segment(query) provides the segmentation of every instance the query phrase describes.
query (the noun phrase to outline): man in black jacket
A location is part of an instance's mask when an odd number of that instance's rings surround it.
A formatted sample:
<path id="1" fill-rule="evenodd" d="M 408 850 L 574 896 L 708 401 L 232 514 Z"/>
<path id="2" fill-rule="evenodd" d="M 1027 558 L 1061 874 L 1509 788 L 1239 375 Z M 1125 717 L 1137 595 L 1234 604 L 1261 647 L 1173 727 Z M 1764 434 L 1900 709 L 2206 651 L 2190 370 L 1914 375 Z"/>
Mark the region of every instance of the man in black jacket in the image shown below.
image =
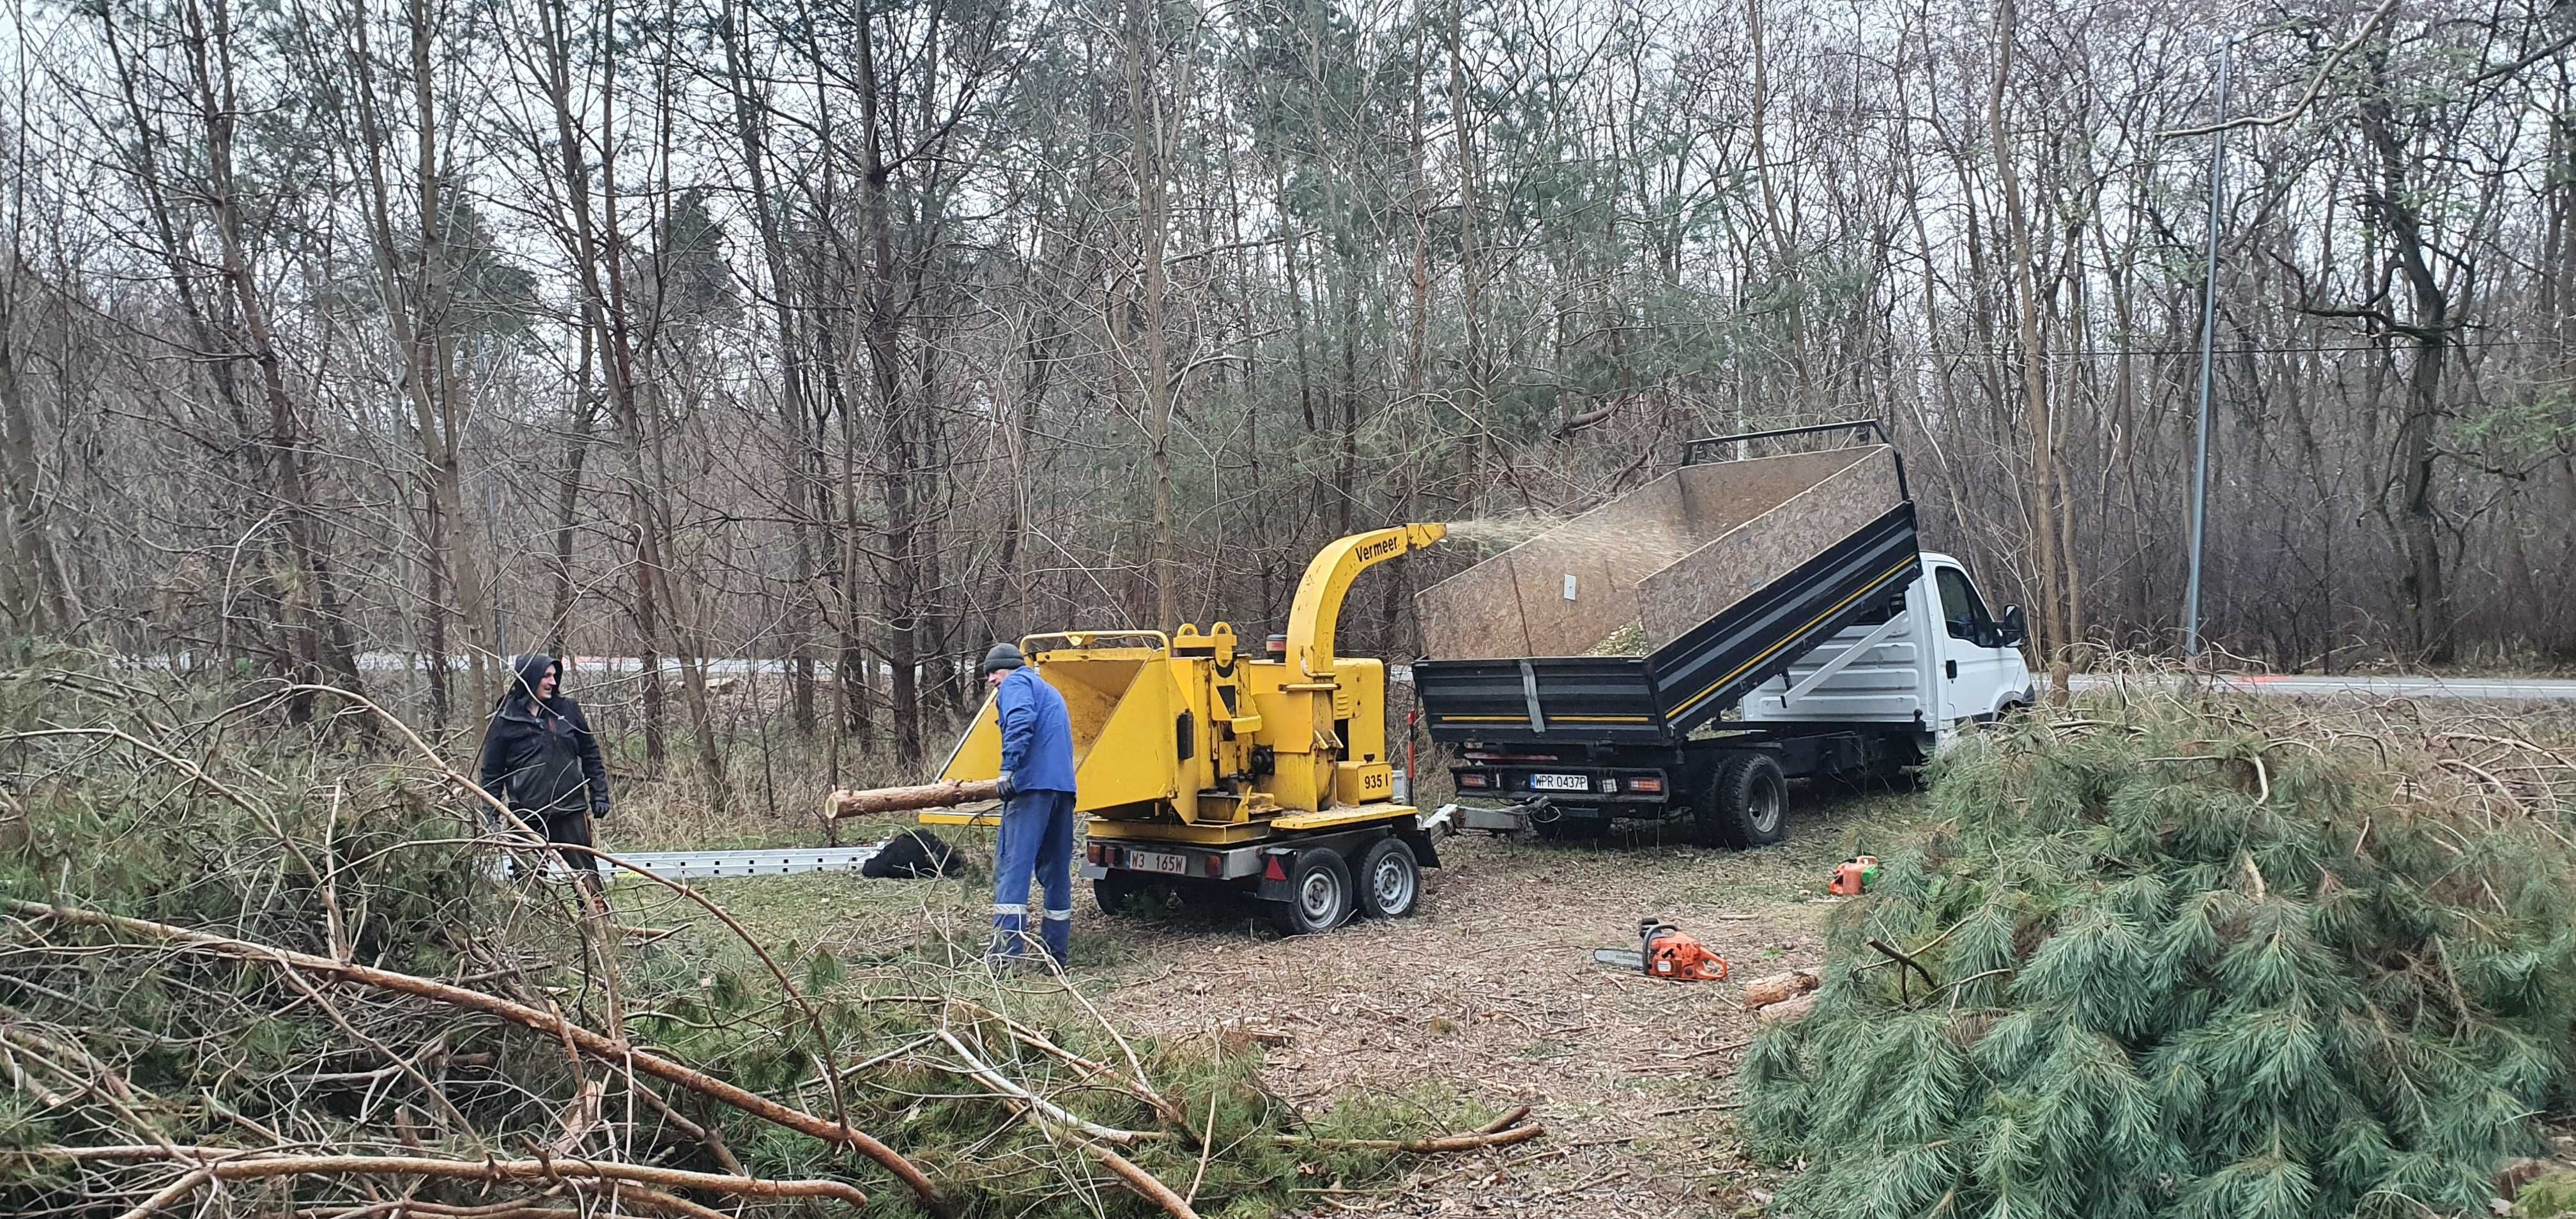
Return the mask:
<path id="1" fill-rule="evenodd" d="M 530 655 L 517 659 L 510 685 L 497 705 L 481 750 L 479 782 L 484 790 L 503 802 L 528 826 L 543 833 L 550 842 L 587 848 L 592 844 L 592 818 L 605 818 L 610 810 L 607 780 L 598 742 L 575 699 L 557 693 L 560 671 L 552 656 Z M 592 899 L 605 907 L 600 861 L 586 851 L 568 850 L 560 852 Z"/>

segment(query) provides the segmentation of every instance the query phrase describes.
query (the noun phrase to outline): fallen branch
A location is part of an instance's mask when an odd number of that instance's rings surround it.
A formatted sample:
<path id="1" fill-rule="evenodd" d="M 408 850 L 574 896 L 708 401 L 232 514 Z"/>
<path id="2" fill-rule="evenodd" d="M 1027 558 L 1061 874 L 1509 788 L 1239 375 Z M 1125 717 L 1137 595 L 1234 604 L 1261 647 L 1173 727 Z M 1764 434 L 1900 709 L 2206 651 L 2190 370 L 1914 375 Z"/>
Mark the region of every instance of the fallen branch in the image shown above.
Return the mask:
<path id="1" fill-rule="evenodd" d="M 119 1219 L 142 1219 L 191 1194 L 214 1177 L 213 1168 L 201 1166 L 189 1170 L 152 1195 L 122 1214 Z"/>
<path id="2" fill-rule="evenodd" d="M 1284 1135 L 1273 1136 L 1279 1145 L 1296 1145 L 1348 1149 L 1393 1151 L 1410 1154 L 1445 1154 L 1516 1144 L 1544 1135 L 1545 1126 L 1531 1123 L 1469 1133 L 1411 1140 L 1323 1138 L 1314 1136 Z M 1528 1113 L 1524 1106 L 1507 1119 L 1516 1121 Z"/>
<path id="3" fill-rule="evenodd" d="M 1872 939 L 1867 941 L 1867 946 L 1920 975 L 1928 987 L 1938 988 L 1939 982 L 1915 957 L 1900 951 L 1880 940 Z M 1899 971 L 1901 998 L 1910 1003 L 1910 999 L 1905 999 L 1904 970 Z"/>
<path id="4" fill-rule="evenodd" d="M 1062 1108 L 1009 1080 L 975 1054 L 955 1034 L 943 1029 L 935 1035 L 963 1060 L 962 1073 L 1000 1094 L 1028 1106 L 1042 1124 L 1063 1127 L 1085 1138 L 1123 1146 L 1132 1146 L 1142 1142 L 1167 1140 L 1175 1137 L 1167 1132 L 1125 1130 L 1100 1125 Z"/>
<path id="5" fill-rule="evenodd" d="M 1107 1146 L 1085 1140 L 1082 1146 L 1138 1194 L 1153 1202 L 1175 1219 L 1198 1219 L 1192 1205 L 1159 1179 Z"/>
<path id="6" fill-rule="evenodd" d="M 910 1160 L 866 1133 L 783 1104 L 538 1009 L 492 995 L 412 975 L 102 912 L 10 899 L 0 906 L 21 916 L 117 930 L 165 942 L 190 946 L 239 960 L 308 971 L 489 1015 L 536 1031 L 557 1035 L 604 1063 L 625 1064 L 776 1125 L 857 1150 L 905 1182 L 924 1209 L 943 1217 L 955 1214 L 952 1206 Z"/>

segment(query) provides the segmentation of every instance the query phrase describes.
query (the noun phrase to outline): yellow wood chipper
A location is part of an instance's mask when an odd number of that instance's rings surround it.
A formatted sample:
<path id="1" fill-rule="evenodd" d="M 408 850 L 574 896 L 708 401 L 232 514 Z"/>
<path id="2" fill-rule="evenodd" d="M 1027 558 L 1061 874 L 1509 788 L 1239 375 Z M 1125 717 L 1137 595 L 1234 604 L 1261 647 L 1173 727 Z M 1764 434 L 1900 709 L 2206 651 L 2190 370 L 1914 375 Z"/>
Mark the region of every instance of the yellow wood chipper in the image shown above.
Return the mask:
<path id="1" fill-rule="evenodd" d="M 1020 642 L 1024 654 L 1067 704 L 1075 751 L 1077 811 L 1088 815 L 1083 869 L 1104 909 L 1116 913 L 1149 887 L 1165 884 L 1189 896 L 1242 892 L 1263 901 L 1282 932 L 1330 930 L 1353 915 L 1402 916 L 1416 908 L 1422 867 L 1439 863 L 1414 807 L 1395 801 L 1396 750 L 1387 739 L 1384 665 L 1378 659 L 1343 657 L 1335 649 L 1336 624 L 1349 586 L 1363 570 L 1443 538 L 1445 525 L 1403 525 L 1342 537 L 1317 554 L 1299 583 L 1285 634 L 1268 637 L 1263 655 L 1250 655 L 1227 622 L 1176 630 L 1075 630 L 1029 636 Z M 987 794 L 1000 769 L 1001 729 L 989 698 L 942 768 L 943 804 Z M 921 813 L 925 825 L 993 824 L 992 815 L 955 810 Z M 870 795 L 836 792 L 835 807 Z"/>

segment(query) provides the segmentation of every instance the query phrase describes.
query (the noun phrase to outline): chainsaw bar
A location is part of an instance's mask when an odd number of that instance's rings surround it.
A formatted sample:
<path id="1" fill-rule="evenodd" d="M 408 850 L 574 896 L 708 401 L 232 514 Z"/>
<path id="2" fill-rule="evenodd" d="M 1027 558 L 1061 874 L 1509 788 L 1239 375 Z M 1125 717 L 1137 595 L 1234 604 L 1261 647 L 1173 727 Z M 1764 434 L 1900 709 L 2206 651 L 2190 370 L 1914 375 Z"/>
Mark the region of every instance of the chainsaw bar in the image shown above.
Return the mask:
<path id="1" fill-rule="evenodd" d="M 1641 952 L 1634 950 L 1606 949 L 1596 949 L 1593 954 L 1593 959 L 1598 963 L 1614 966 L 1630 970 L 1644 970 L 1644 960 Z"/>

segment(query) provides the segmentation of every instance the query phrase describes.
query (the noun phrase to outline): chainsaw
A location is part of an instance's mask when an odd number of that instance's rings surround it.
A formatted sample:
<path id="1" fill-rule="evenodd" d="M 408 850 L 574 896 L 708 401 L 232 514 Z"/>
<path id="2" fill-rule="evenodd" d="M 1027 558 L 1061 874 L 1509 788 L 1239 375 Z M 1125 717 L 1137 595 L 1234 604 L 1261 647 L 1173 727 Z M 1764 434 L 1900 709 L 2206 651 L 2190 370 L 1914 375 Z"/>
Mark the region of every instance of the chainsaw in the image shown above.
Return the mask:
<path id="1" fill-rule="evenodd" d="M 1639 971 L 1647 976 L 1677 980 L 1723 980 L 1727 975 L 1727 962 L 1675 927 L 1654 917 L 1639 922 L 1639 948 L 1635 950 L 1619 949 L 1599 949 L 1592 954 L 1597 963 Z"/>

